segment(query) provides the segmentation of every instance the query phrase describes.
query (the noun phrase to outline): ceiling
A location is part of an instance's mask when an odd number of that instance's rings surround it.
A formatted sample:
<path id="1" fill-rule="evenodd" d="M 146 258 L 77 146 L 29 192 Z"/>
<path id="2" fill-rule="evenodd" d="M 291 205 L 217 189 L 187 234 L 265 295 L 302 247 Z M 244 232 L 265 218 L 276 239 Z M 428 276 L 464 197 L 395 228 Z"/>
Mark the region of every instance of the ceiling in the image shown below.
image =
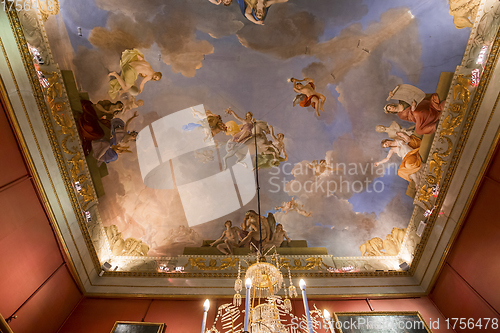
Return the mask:
<path id="1" fill-rule="evenodd" d="M 246 19 L 236 0 L 230 6 L 216 5 L 206 0 L 172 1 L 136 1 L 67 0 L 46 21 L 27 12 L 18 14 L 28 43 L 35 46 L 46 63 L 37 65 L 53 88 L 59 81 L 64 92 L 51 95 L 50 87 L 44 91 L 53 120 L 38 116 L 40 125 L 31 125 L 34 138 L 43 137 L 55 152 L 61 151 L 61 159 L 46 146 L 41 155 L 56 165 L 65 162 L 67 169 L 52 178 L 46 167 L 40 169 L 41 183 L 52 184 L 48 194 L 60 232 L 84 287 L 91 293 L 189 294 L 198 288 L 212 285 L 214 294 L 228 293 L 225 278 L 236 274 L 238 256 L 224 257 L 214 249 L 200 248 L 203 242 L 221 237 L 226 219 L 238 227 L 244 220 L 246 211 L 259 208 L 252 166 L 255 155 L 253 139 L 237 143 L 246 126 L 235 137 L 210 125 L 218 119 L 230 128 L 243 122 L 225 110 L 229 108 L 242 119 L 248 111 L 264 130 L 257 145 L 259 158 L 269 158 L 271 150 L 278 153 L 280 163 L 259 167 L 260 207 L 263 217 L 271 213 L 293 242 L 281 254 L 294 273 L 325 278 L 316 280 L 317 294 L 408 294 L 425 292 L 452 237 L 494 137 L 493 129 L 474 122 L 480 112 L 493 124 L 494 102 L 485 91 L 498 88 L 489 84 L 488 60 L 495 64 L 493 43 L 498 27 L 497 4 L 483 12 L 473 28 L 456 29 L 468 15 L 473 22 L 478 5 L 471 1 L 469 11 L 450 16 L 450 4 L 445 1 L 360 1 L 294 0 L 270 6 L 262 26 Z M 402 159 L 394 154 L 386 164 L 374 166 L 389 153 L 379 144 L 388 134 L 375 131 L 377 125 L 389 126 L 394 120 L 404 128 L 415 125 L 383 111 L 389 91 L 401 84 L 410 84 L 429 94 L 437 92 L 446 104 L 436 134 L 423 135 L 423 160 L 416 189 L 396 174 Z M 103 100 L 133 102 L 132 96 L 144 104 L 115 116 L 125 122 L 137 111 L 137 116 L 127 129 L 139 132 L 137 140 L 122 144 L 131 152 L 119 153 L 116 160 L 96 167 L 97 145 L 85 160 L 81 132 L 93 124 L 86 121 L 87 109 L 78 106 L 80 97 L 95 104 Z M 129 72 L 126 56 L 134 49 L 143 65 L 163 74 L 160 80 L 147 82 L 139 94 L 128 86 L 120 98 L 109 93 L 110 72 Z M 326 99 L 318 117 L 313 106 L 293 105 L 298 94 L 289 78 L 314 79 L 314 95 Z M 165 277 L 158 265 L 184 267 L 184 273 L 172 273 L 169 279 L 149 282 L 140 276 Z M 459 75 L 470 75 L 476 67 L 484 77 L 478 88 L 464 83 Z M 106 273 L 104 282 L 96 276 L 105 260 L 117 269 Z M 275 134 L 282 133 L 284 150 L 276 149 L 278 140 L 264 131 L 271 126 Z M 435 199 L 428 190 L 437 181 L 443 193 Z M 416 234 L 421 219 L 430 225 L 420 237 Z M 429 220 L 424 218 L 424 212 L 435 205 L 439 206 Z M 405 261 L 412 265 L 410 272 L 401 271 L 399 264 Z M 463 161 L 463 155 L 473 154 L 472 164 Z M 100 139 L 110 147 L 107 131 Z M 485 62 L 475 63 L 482 50 Z M 56 110 L 58 101 L 70 107 Z M 96 118 L 94 124 L 102 128 L 104 122 Z M 42 133 L 49 125 L 57 130 Z M 79 179 L 83 190 L 73 185 Z M 238 155 L 246 165 L 236 163 Z M 91 215 L 86 222 L 84 212 Z"/>

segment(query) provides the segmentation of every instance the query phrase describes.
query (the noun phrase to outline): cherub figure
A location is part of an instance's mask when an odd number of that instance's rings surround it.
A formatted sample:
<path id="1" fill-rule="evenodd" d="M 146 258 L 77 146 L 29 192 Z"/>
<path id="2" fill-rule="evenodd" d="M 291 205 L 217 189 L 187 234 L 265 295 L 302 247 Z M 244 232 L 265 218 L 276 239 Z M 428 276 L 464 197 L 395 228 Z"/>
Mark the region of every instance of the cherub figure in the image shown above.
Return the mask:
<path id="1" fill-rule="evenodd" d="M 398 170 L 398 175 L 402 178 L 410 182 L 413 181 L 417 184 L 417 179 L 416 174 L 419 170 L 421 166 L 421 158 L 419 153 L 419 149 L 421 140 L 414 136 L 409 136 L 403 133 L 397 132 L 399 137 L 393 140 L 387 138 L 380 143 L 383 148 L 391 148 L 386 158 L 374 164 L 376 167 L 388 161 L 394 153 L 395 154 L 402 158 L 402 162 Z"/>
<path id="2" fill-rule="evenodd" d="M 305 98 L 298 104 L 302 107 L 312 106 L 316 111 L 317 116 L 320 117 L 319 110 L 324 111 L 323 107 L 326 100 L 325 96 L 315 91 L 314 80 L 309 78 L 304 78 L 303 80 L 299 80 L 291 77 L 290 82 L 293 82 L 294 86 L 294 91 L 301 95 L 305 95 Z M 307 82 L 305 85 L 300 82 Z"/>
<path id="3" fill-rule="evenodd" d="M 273 235 L 269 241 L 264 243 L 263 245 L 263 249 L 265 250 L 274 246 L 277 248 L 280 247 L 284 240 L 285 238 L 289 244 L 291 241 L 286 232 L 283 228 L 283 224 L 276 224 L 276 229 Z"/>
<path id="4" fill-rule="evenodd" d="M 122 53 L 122 55 L 120 62 L 121 71 L 120 75 L 115 72 L 108 73 L 110 77 L 115 77 L 110 81 L 110 85 L 108 93 L 111 98 L 114 99 L 121 93 L 127 93 L 133 96 L 140 94 L 143 90 L 145 83 L 151 80 L 156 81 L 160 80 L 162 76 L 162 72 L 155 72 L 147 61 L 145 61 L 144 56 L 140 51 L 136 49 L 126 50 Z M 136 86 L 136 81 L 139 76 L 143 77 L 139 87 Z"/>
<path id="5" fill-rule="evenodd" d="M 285 150 L 284 138 L 284 134 L 282 133 L 278 133 L 275 137 L 273 126 L 269 125 L 268 127 L 269 127 L 270 134 L 273 140 L 272 145 L 273 148 L 275 148 L 275 152 L 271 154 L 276 158 L 283 154 L 285 162 L 288 159 L 287 154 Z"/>
<path id="6" fill-rule="evenodd" d="M 307 164 L 308 168 L 312 169 L 313 170 L 316 177 L 320 176 L 326 172 L 330 174 L 337 171 L 342 170 L 341 168 L 333 168 L 333 166 L 329 165 L 325 159 L 323 159 L 318 162 L 317 160 L 313 160 L 312 162 Z"/>
<path id="7" fill-rule="evenodd" d="M 270 125 L 268 126 L 270 133 L 271 137 L 273 138 L 273 142 L 269 145 L 267 149 L 258 156 L 257 161 L 257 168 L 271 168 L 274 166 L 278 166 L 282 162 L 287 161 L 288 157 L 285 150 L 284 137 L 284 133 L 279 133 L 275 136 L 273 127 Z"/>
<path id="8" fill-rule="evenodd" d="M 135 101 L 135 97 L 131 95 L 128 95 L 127 99 L 123 100 L 123 109 L 122 114 L 125 114 L 126 112 L 142 106 L 144 105 L 144 101 L 142 99 L 136 100 Z"/>
<path id="9" fill-rule="evenodd" d="M 409 136 L 413 135 L 414 130 L 415 126 L 412 126 L 408 128 L 402 128 L 401 125 L 394 121 L 390 124 L 390 126 L 377 125 L 375 129 L 377 133 L 387 133 L 390 139 L 394 139 L 398 138 L 397 132 L 401 132 Z"/>
<path id="10" fill-rule="evenodd" d="M 310 213 L 306 212 L 302 205 L 301 205 L 294 201 L 294 197 L 292 197 L 292 200 L 288 202 L 283 202 L 282 205 L 275 208 L 276 210 L 280 210 L 286 215 L 288 212 L 295 211 L 299 214 L 306 217 L 311 217 L 313 213 L 309 212 Z"/>
<path id="11" fill-rule="evenodd" d="M 211 247 L 216 246 L 218 250 L 224 254 L 228 255 L 229 254 L 233 254 L 233 248 L 239 247 L 239 233 L 241 229 L 237 227 L 232 227 L 232 222 L 229 220 L 227 220 L 224 225 L 225 225 L 226 229 L 222 234 L 220 238 L 210 244 Z M 224 242 L 220 244 L 220 242 Z"/>

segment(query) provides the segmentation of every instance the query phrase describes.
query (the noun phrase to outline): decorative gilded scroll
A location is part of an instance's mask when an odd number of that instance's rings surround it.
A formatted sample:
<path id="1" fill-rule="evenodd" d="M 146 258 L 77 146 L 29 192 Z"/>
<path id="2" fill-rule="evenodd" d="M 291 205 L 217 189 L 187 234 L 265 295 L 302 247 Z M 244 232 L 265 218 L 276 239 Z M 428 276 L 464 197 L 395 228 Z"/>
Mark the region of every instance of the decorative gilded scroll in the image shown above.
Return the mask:
<path id="1" fill-rule="evenodd" d="M 436 140 L 446 148 L 437 147 L 431 154 L 432 158 L 428 163 L 428 173 L 425 177 L 425 183 L 418 191 L 418 200 L 424 204 L 429 209 L 431 209 L 433 196 L 432 186 L 439 184 L 443 176 L 446 164 L 453 149 L 453 139 L 457 138 L 457 130 L 462 123 L 466 113 L 470 98 L 470 93 L 468 88 L 470 84 L 469 80 L 461 73 L 456 79 L 456 83 L 452 89 L 453 102 L 448 109 L 449 113 L 445 118 L 440 125 L 439 135 Z"/>
<path id="2" fill-rule="evenodd" d="M 196 268 L 202 270 L 224 270 L 228 268 L 232 268 L 235 269 L 235 265 L 238 263 L 239 259 L 235 258 L 227 258 L 220 260 L 220 265 L 217 265 L 218 261 L 214 259 L 209 259 L 208 267 L 206 263 L 207 259 L 199 257 L 197 258 L 189 258 L 188 263 L 192 268 Z"/>
<path id="3" fill-rule="evenodd" d="M 62 151 L 70 156 L 66 160 L 67 164 L 70 169 L 71 176 L 74 182 L 79 182 L 82 189 L 78 191 L 82 205 L 83 210 L 87 210 L 89 206 L 95 199 L 94 192 L 86 173 L 83 154 L 75 147 L 71 148 L 68 145 L 69 142 L 78 143 L 78 138 L 73 121 L 70 115 L 71 109 L 67 107 L 69 103 L 65 97 L 62 79 L 57 70 L 50 71 L 40 70 L 50 84 L 44 91 L 45 97 L 49 106 L 52 118 L 56 126 L 56 133 L 61 143 Z"/>
<path id="4" fill-rule="evenodd" d="M 59 14 L 60 8 L 58 0 L 48 0 L 44 1 L 38 1 L 39 5 L 40 12 L 43 22 L 47 21 L 48 17 L 51 15 L 55 15 Z"/>
<path id="5" fill-rule="evenodd" d="M 236 258 L 224 258 L 219 261 L 215 259 L 209 259 L 201 257 L 192 258 L 192 257 L 188 259 L 188 265 L 195 269 L 204 270 L 216 270 L 235 269 L 240 259 Z M 279 258 L 280 266 L 287 269 L 299 271 L 299 270 L 326 269 L 330 268 L 332 267 L 324 263 L 322 257 L 311 257 L 304 259 Z M 243 262 L 241 265 L 242 269 L 246 269 L 246 266 Z M 247 262 L 248 266 L 255 262 Z M 275 263 L 275 259 L 271 260 Z"/>

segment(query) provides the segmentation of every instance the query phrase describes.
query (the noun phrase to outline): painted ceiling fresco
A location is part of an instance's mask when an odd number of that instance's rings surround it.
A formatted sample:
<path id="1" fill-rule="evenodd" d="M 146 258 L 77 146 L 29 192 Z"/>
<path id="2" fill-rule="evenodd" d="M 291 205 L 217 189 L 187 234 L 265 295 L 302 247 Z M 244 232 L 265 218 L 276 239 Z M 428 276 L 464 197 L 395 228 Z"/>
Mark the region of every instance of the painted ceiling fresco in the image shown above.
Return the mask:
<path id="1" fill-rule="evenodd" d="M 453 20 L 447 0 L 406 1 L 312 0 L 267 1 L 263 19 L 259 20 L 260 10 L 249 11 L 251 1 L 235 0 L 228 6 L 207 0 L 67 0 L 60 3 L 60 14 L 45 25 L 55 61 L 63 68 L 73 70 L 79 91 L 88 93 L 89 102 L 83 102 L 83 113 L 76 115 L 83 146 L 88 156 L 107 168 L 107 175 L 101 173 L 102 191 L 97 209 L 100 220 L 110 234 L 139 240 L 148 245 L 140 254 L 151 256 L 175 256 L 183 253 L 185 247 L 199 247 L 204 240 L 217 240 L 224 230 L 224 222 L 231 219 L 233 227 L 240 227 L 248 210 L 258 210 L 254 173 L 257 141 L 261 215 L 272 214 L 291 240 L 306 240 L 308 247 L 323 247 L 333 256 L 361 256 L 360 246 L 374 237 L 383 238 L 407 226 L 414 207 L 413 198 L 406 194 L 410 181 L 418 180 L 418 167 L 414 134 L 423 139 L 434 132 L 442 105 L 435 93 L 442 72 L 453 72 L 462 59 L 470 32 L 463 20 Z M 400 93 L 407 90 L 408 106 L 393 100 L 401 114 L 383 112 L 391 91 L 402 100 L 394 89 L 401 84 Z M 390 137 L 397 139 L 381 147 L 381 141 Z M 388 126 L 387 132 L 376 131 L 376 125 Z M 405 171 L 397 175 L 403 158 Z M 412 104 L 421 92 L 428 94 Z M 386 246 L 382 253 L 391 254 L 391 248 Z M 392 155 L 386 163 L 381 163 L 391 151 Z M 259 10 L 262 1 L 254 1 Z"/>

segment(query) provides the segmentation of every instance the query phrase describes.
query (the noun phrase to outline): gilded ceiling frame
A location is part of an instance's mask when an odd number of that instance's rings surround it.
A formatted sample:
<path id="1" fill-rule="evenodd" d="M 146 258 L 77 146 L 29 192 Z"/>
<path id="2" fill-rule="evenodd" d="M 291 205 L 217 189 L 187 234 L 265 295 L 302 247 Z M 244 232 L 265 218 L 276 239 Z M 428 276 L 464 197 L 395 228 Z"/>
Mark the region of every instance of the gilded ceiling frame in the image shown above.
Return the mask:
<path id="1" fill-rule="evenodd" d="M 414 253 L 414 259 L 408 272 L 382 270 L 378 271 L 336 273 L 328 272 L 328 268 L 341 266 L 354 260 L 362 260 L 366 262 L 383 259 L 379 257 L 363 257 L 327 258 L 332 256 L 296 256 L 283 258 L 293 261 L 293 265 L 289 264 L 292 277 L 340 277 L 344 278 L 367 277 L 412 276 L 418 265 L 445 197 L 473 125 L 499 56 L 500 42 L 500 30 L 495 32 L 480 82 L 476 89 L 470 86 L 466 75 L 479 66 L 471 65 L 470 61 L 476 58 L 479 51 L 471 39 L 479 37 L 478 28 L 480 20 L 476 20 L 462 64 L 455 73 L 445 109 L 440 120 L 440 127 L 436 133 L 425 169 L 425 183 L 419 187 L 416 199 L 427 209 L 436 208 L 428 220 L 428 225 L 419 242 L 415 242 L 410 253 Z M 96 271 L 100 270 L 101 262 L 82 210 L 90 210 L 97 204 L 97 200 L 79 141 L 76 126 L 71 113 L 67 96 L 58 66 L 51 61 L 51 71 L 45 74 L 50 85 L 44 92 L 41 87 L 33 63 L 18 13 L 10 10 L 8 16 L 26 72 L 30 80 L 41 116 L 62 176 L 83 236 Z M 187 256 L 181 259 L 192 272 L 182 273 L 168 273 L 169 278 L 232 278 L 236 276 L 238 258 L 222 256 Z M 121 276 L 136 277 L 166 277 L 165 273 L 158 273 L 155 269 L 158 261 L 174 259 L 159 257 L 136 257 L 123 259 L 141 261 L 147 270 L 114 271 L 106 272 L 104 276 L 117 277 Z M 416 207 L 404 238 L 415 237 L 417 222 L 423 219 L 424 209 Z M 440 185 L 440 193 L 435 199 L 432 195 L 432 185 Z M 39 20 L 41 33 L 49 51 L 47 38 L 41 20 Z M 83 189 L 77 193 L 72 185 L 74 181 L 79 181 Z M 480 9 L 479 15 L 487 15 Z M 97 244 L 101 248 L 106 244 Z"/>

